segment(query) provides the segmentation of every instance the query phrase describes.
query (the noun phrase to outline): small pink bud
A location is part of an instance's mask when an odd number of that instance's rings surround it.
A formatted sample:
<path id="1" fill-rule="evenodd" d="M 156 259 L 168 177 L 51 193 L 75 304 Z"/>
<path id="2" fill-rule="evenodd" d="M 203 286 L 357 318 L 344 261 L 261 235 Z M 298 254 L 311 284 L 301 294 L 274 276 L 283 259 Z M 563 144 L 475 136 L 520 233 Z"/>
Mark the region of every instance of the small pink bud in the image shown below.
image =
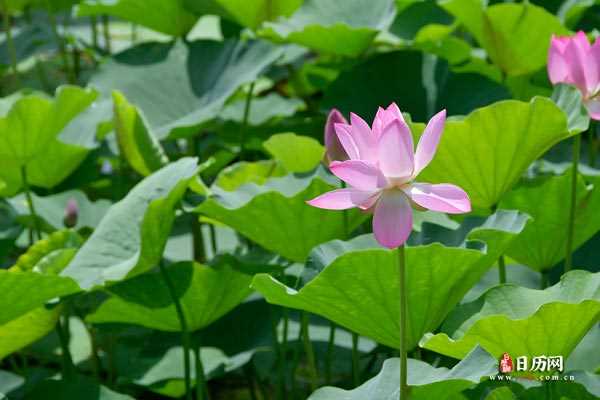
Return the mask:
<path id="1" fill-rule="evenodd" d="M 79 209 L 77 202 L 74 198 L 69 199 L 65 208 L 65 215 L 63 220 L 65 227 L 71 228 L 77 225 Z"/>

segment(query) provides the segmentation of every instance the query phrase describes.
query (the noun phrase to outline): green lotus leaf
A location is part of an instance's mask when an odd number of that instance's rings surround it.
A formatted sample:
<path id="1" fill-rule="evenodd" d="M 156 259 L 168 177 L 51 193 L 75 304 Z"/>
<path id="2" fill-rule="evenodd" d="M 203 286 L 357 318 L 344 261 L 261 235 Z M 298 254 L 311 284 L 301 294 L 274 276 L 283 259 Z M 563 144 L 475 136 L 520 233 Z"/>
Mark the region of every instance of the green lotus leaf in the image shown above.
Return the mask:
<path id="1" fill-rule="evenodd" d="M 115 130 L 120 150 L 125 158 L 134 169 L 143 176 L 147 176 L 159 169 L 168 163 L 168 159 L 164 152 L 161 145 L 148 128 L 145 118 L 141 112 L 134 106 L 130 104 L 124 96 L 119 91 L 114 91 L 113 95 L 115 122 Z"/>
<path id="2" fill-rule="evenodd" d="M 296 43 L 321 52 L 349 56 L 356 56 L 362 53 L 368 48 L 379 31 L 387 29 L 390 25 L 395 15 L 394 0 L 385 0 L 369 3 L 358 0 L 305 0 L 301 7 L 290 17 L 273 23 L 268 22 L 264 24 L 264 29 L 260 30 L 258 34 L 276 41 Z"/>
<path id="3" fill-rule="evenodd" d="M 265 21 L 271 21 L 280 16 L 290 16 L 302 4 L 303 0 L 255 0 L 251 2 L 244 0 L 184 0 L 184 5 L 190 10 L 199 14 L 216 14 L 234 21 L 245 27 L 256 29 Z"/>
<path id="4" fill-rule="evenodd" d="M 407 372 L 408 383 L 411 388 L 411 399 L 418 400 L 425 400 L 436 399 L 443 400 L 452 398 L 464 390 L 479 382 L 482 377 L 489 376 L 497 371 L 497 360 L 478 347 L 470 353 L 466 358 L 450 369 L 442 367 L 436 368 L 420 360 L 408 359 Z M 313 393 L 307 400 L 361 400 L 365 399 L 394 400 L 398 399 L 399 387 L 400 366 L 399 359 L 394 358 L 384 361 L 381 371 L 374 377 L 360 386 L 352 390 L 346 390 L 329 387 L 322 388 Z"/>
<path id="5" fill-rule="evenodd" d="M 231 39 L 222 42 L 203 40 L 186 43 L 177 40 L 174 44 L 149 43 L 141 44 L 116 55 L 112 60 L 104 64 L 92 79 L 92 83 L 107 95 L 116 88 L 147 117 L 148 129 L 160 139 L 165 138 L 175 128 L 194 128 L 201 123 L 217 116 L 225 101 L 242 85 L 252 81 L 281 55 L 282 50 L 263 41 L 244 41 Z"/>
<path id="6" fill-rule="evenodd" d="M 484 8 L 483 2 L 476 0 L 445 0 L 439 4 L 457 18 L 477 40 L 486 51 L 488 55 L 506 74 L 514 76 L 534 72 L 545 66 L 547 59 L 547 54 L 552 34 L 565 35 L 570 32 L 561 24 L 559 19 L 541 7 L 529 3 L 519 4 L 497 4 Z"/>
<path id="7" fill-rule="evenodd" d="M 514 356 L 522 356 L 561 355 L 566 359 L 574 348 L 595 323 L 600 320 L 600 273 L 594 274 L 586 271 L 576 270 L 564 275 L 559 283 L 544 290 L 529 289 L 511 285 L 498 286 L 489 290 L 477 300 L 461 305 L 451 314 L 443 327 L 443 331 L 453 334 L 451 339 L 446 333 L 425 335 L 420 345 L 427 349 L 456 358 L 463 358 L 474 346 L 479 345 L 495 357 L 500 357 L 505 351 Z"/>
<path id="8" fill-rule="evenodd" d="M 325 192 L 337 188 L 318 172 L 317 175 L 301 176 L 290 175 L 280 178 L 274 178 L 260 186 L 252 183 L 241 186 L 234 192 L 228 192 L 213 186 L 213 196 L 199 206 L 196 211 L 214 220 L 229 226 L 256 243 L 269 250 L 295 261 L 304 261 L 311 249 L 315 246 L 338 237 L 344 237 L 361 223 L 366 217 L 358 211 L 352 210 L 345 213 L 319 209 L 306 204 L 307 201 Z"/>
<path id="9" fill-rule="evenodd" d="M 251 286 L 261 293 L 270 303 L 308 311 L 322 316 L 359 334 L 391 347 L 399 348 L 399 297 L 397 265 L 397 252 L 381 248 L 363 248 L 368 244 L 359 236 L 357 246 L 362 249 L 344 252 L 336 258 L 329 254 L 333 261 L 299 291 L 294 290 L 266 274 L 256 274 Z M 439 243 L 406 248 L 407 265 L 408 325 L 407 340 L 410 348 L 414 348 L 422 335 L 438 327 L 447 315 L 466 293 L 492 265 L 526 223 L 528 217 L 514 212 L 502 212 L 491 217 L 487 223 L 471 231 L 468 238 L 486 243 L 484 251 L 462 247 L 447 247 Z M 338 248 L 344 251 L 345 245 Z"/>
<path id="10" fill-rule="evenodd" d="M 264 124 L 276 118 L 293 117 L 295 113 L 304 107 L 304 102 L 297 98 L 286 98 L 274 93 L 270 93 L 265 96 L 254 98 L 251 103 L 251 109 L 248 117 L 247 124 L 256 126 Z M 227 104 L 219 114 L 220 119 L 242 123 L 246 104 L 246 98 L 242 98 Z"/>
<path id="11" fill-rule="evenodd" d="M 500 207 L 508 209 L 518 209 L 530 215 L 534 219 L 511 245 L 507 250 L 506 254 L 521 263 L 539 271 L 548 270 L 565 258 L 566 250 L 567 233 L 566 226 L 569 216 L 569 208 L 564 206 L 564 200 L 570 198 L 571 188 L 571 169 L 561 175 L 544 177 L 525 182 L 519 187 L 508 193 L 500 203 Z M 573 249 L 577 249 L 600 230 L 600 217 L 597 211 L 600 206 L 600 181 L 597 177 L 588 179 L 594 184 L 588 186 L 583 177 L 579 175 L 576 190 L 575 226 L 573 240 Z"/>
<path id="12" fill-rule="evenodd" d="M 174 36 L 184 36 L 193 26 L 198 18 L 186 10 L 183 5 L 184 0 L 168 0 L 170 1 L 159 0 L 85 0 L 77 7 L 77 16 L 83 16 L 110 15 L 124 19 L 149 28 L 159 32 Z"/>
<path id="13" fill-rule="evenodd" d="M 504 194 L 512 188 L 533 161 L 539 157 L 553 145 L 569 136 L 566 115 L 548 98 L 537 97 L 528 103 L 512 100 L 501 101 L 474 111 L 462 120 L 453 120 L 447 121 L 436 155 L 432 161 L 419 177 L 422 181 L 435 183 L 448 182 L 459 185 L 468 193 L 474 208 L 488 209 L 496 205 Z"/>
<path id="14" fill-rule="evenodd" d="M 587 130 L 590 123 L 590 118 L 588 112 L 583 104 L 581 92 L 576 87 L 571 85 L 560 84 L 555 86 L 552 94 L 552 98 L 555 102 L 565 113 L 567 115 L 569 131 L 575 133 L 583 132 Z"/>
<path id="15" fill-rule="evenodd" d="M 26 95 L 15 100 L 5 116 L 0 118 L 0 177 L 7 185 L 0 194 L 13 196 L 21 187 L 21 168 L 26 167 L 28 179 L 31 185 L 50 188 L 61 182 L 83 161 L 89 150 L 85 147 L 60 140 L 59 134 L 74 118 L 92 104 L 98 95 L 94 89 L 85 89 L 74 86 L 62 86 L 57 89 L 54 99 L 39 95 Z"/>
<path id="16" fill-rule="evenodd" d="M 232 165 L 222 170 L 215 181 L 215 185 L 227 191 L 234 191 L 239 187 L 248 183 L 254 183 L 258 185 L 264 185 L 270 179 L 274 177 L 281 177 L 286 175 L 286 170 L 274 160 L 261 160 L 254 162 L 240 162 Z"/>
<path id="17" fill-rule="evenodd" d="M 162 255 L 174 218 L 174 207 L 179 202 L 190 182 L 197 174 L 197 160 L 193 158 L 183 158 L 168 165 L 141 181 L 129 192 L 125 198 L 112 206 L 108 211 L 94 232 L 82 247 L 73 260 L 60 274 L 75 279 L 83 289 L 90 289 L 95 286 L 103 285 L 110 281 L 118 281 L 146 271 L 156 266 Z"/>
<path id="18" fill-rule="evenodd" d="M 178 295 L 190 330 L 198 330 L 208 325 L 242 302 L 251 292 L 249 287 L 251 276 L 237 270 L 226 262 L 211 267 L 189 262 L 184 262 L 169 266 L 168 272 Z M 164 331 L 180 331 L 181 328 L 172 298 L 161 274 L 157 272 L 140 276 L 113 286 L 108 290 L 113 296 L 106 301 L 92 314 L 87 317 L 87 322 L 98 323 L 108 323 L 115 322 L 135 324 Z"/>
<path id="19" fill-rule="evenodd" d="M 290 172 L 306 172 L 314 169 L 320 163 L 323 158 L 325 151 L 324 147 L 315 139 L 307 136 L 299 136 L 293 133 L 282 133 L 271 136 L 268 140 L 263 143 L 264 148 L 270 153 L 273 158 L 281 163 L 286 170 Z"/>

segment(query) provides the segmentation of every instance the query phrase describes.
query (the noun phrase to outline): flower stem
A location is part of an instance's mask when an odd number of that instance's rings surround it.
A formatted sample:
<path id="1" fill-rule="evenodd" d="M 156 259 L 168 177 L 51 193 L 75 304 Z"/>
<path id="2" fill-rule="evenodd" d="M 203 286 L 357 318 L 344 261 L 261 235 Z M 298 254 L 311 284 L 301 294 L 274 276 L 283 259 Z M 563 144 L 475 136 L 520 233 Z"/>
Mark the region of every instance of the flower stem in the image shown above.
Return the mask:
<path id="1" fill-rule="evenodd" d="M 74 78 L 71 70 L 65 43 L 58 30 L 57 20 L 53 10 L 52 10 L 50 2 L 47 0 L 46 2 L 48 10 L 48 17 L 51 27 L 53 34 L 58 45 L 60 55 L 62 59 L 63 65 L 64 70 L 67 77 L 68 82 L 72 83 L 74 82 Z"/>
<path id="2" fill-rule="evenodd" d="M 358 343 L 359 335 L 353 332 L 352 335 L 352 372 L 353 384 L 356 388 L 360 383 L 359 357 L 358 347 Z"/>
<path id="3" fill-rule="evenodd" d="M 174 285 L 165 267 L 161 261 L 158 265 L 171 297 L 175 306 L 176 312 L 179 320 L 182 333 L 182 344 L 183 348 L 185 389 L 186 394 L 185 396 L 186 400 L 192 400 L 191 383 L 190 353 L 191 341 L 190 334 L 185 316 Z"/>
<path id="4" fill-rule="evenodd" d="M 34 231 L 38 241 L 41 239 L 41 229 L 39 225 L 38 217 L 36 212 L 28 181 L 27 174 L 26 166 L 21 166 L 21 177 L 26 199 L 30 213 L 33 219 L 33 229 L 30 229 L 30 234 L 29 238 L 30 240 L 30 244 L 33 244 L 34 238 Z"/>
<path id="5" fill-rule="evenodd" d="M 68 313 L 64 312 L 63 315 L 58 318 L 56 326 L 56 332 L 58 336 L 61 349 L 63 378 L 67 378 L 67 379 L 72 377 L 73 368 L 74 368 L 69 346 L 70 339 L 69 338 L 70 334 L 68 326 Z M 61 317 L 63 320 L 61 323 Z M 66 312 L 66 305 L 65 310 Z"/>
<path id="6" fill-rule="evenodd" d="M 407 382 L 407 342 L 406 338 L 407 332 L 407 302 L 406 279 L 406 267 L 405 248 L 403 244 L 397 248 L 398 256 L 399 288 L 400 294 L 400 397 L 399 395 L 400 400 L 407 400 L 409 395 L 409 390 Z"/>
<path id="7" fill-rule="evenodd" d="M 506 283 L 507 279 L 506 274 L 506 268 L 504 255 L 501 255 L 498 259 L 499 282 L 501 284 L 502 284 Z"/>
<path id="8" fill-rule="evenodd" d="M 209 399 L 207 383 L 203 365 L 201 357 L 201 341 L 198 334 L 196 340 L 194 352 L 195 361 L 196 379 L 196 400 L 207 400 Z"/>
<path id="9" fill-rule="evenodd" d="M 564 273 L 568 272 L 572 267 L 572 255 L 573 245 L 574 225 L 575 219 L 577 186 L 578 168 L 581 144 L 581 135 L 579 134 L 574 137 L 573 152 L 571 184 L 570 203 L 569 219 L 567 229 L 566 248 L 566 252 L 564 266 Z"/>
<path id="10" fill-rule="evenodd" d="M 243 118 L 241 126 L 240 139 L 240 154 L 239 156 L 240 160 L 244 160 L 245 146 L 246 139 L 247 133 L 248 122 L 251 106 L 255 84 L 253 81 L 250 85 L 246 98 L 245 102 Z"/>
<path id="11" fill-rule="evenodd" d="M 106 53 L 109 55 L 111 54 L 111 41 L 110 32 L 109 19 L 107 15 L 102 15 L 101 19 L 103 31 L 104 40 L 105 48 Z"/>
<path id="12" fill-rule="evenodd" d="M 93 14 L 90 18 L 91 34 L 92 46 L 96 51 L 98 47 L 98 34 L 97 17 Z"/>
<path id="13" fill-rule="evenodd" d="M 335 341 L 336 327 L 334 322 L 330 320 L 330 330 L 326 356 L 325 363 L 325 376 L 326 384 L 331 384 L 332 380 L 332 362 L 334 354 L 335 345 Z"/>
<path id="14" fill-rule="evenodd" d="M 3 22 L 4 28 L 6 35 L 6 42 L 10 59 L 11 66 L 17 87 L 20 87 L 20 79 L 17 68 L 17 58 L 16 51 L 12 34 L 12 27 L 10 19 L 10 14 L 8 8 L 8 4 L 7 0 L 2 0 L 2 6 Z"/>
<path id="15" fill-rule="evenodd" d="M 315 361 L 315 357 L 313 348 L 312 344 L 310 340 L 309 331 L 309 316 L 308 312 L 304 311 L 302 312 L 301 323 L 302 333 L 304 348 L 307 360 L 307 364 L 310 376 L 310 388 L 313 393 L 316 390 L 318 385 L 318 375 Z"/>

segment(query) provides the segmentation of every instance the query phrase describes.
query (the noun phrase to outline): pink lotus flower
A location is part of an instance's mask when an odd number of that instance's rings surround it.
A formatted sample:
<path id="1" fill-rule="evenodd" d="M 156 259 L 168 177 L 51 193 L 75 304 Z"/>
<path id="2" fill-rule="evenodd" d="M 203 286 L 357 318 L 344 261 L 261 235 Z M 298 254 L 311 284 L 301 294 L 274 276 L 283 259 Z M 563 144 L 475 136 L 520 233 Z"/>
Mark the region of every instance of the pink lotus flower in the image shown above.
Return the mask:
<path id="1" fill-rule="evenodd" d="M 411 132 L 396 104 L 392 104 L 385 110 L 380 107 L 371 127 L 357 115 L 351 113 L 351 124 L 339 123 L 334 124 L 337 137 L 348 157 L 346 161 L 332 161 L 329 167 L 332 173 L 350 186 L 329 192 L 307 202 L 313 206 L 326 209 L 339 210 L 357 207 L 363 210 L 373 211 L 373 229 L 375 237 L 379 243 L 388 248 L 398 247 L 406 241 L 412 230 L 412 206 L 449 213 L 465 213 L 471 210 L 470 201 L 467 194 L 459 187 L 449 184 L 430 184 L 413 182 L 414 178 L 426 167 L 433 158 L 444 127 L 446 114 L 445 110 L 437 114 L 429 121 L 415 151 Z"/>
<path id="2" fill-rule="evenodd" d="M 600 120 L 600 40 L 597 39 L 593 45 L 590 44 L 584 32 L 580 31 L 577 34 L 571 37 L 566 36 L 562 37 L 552 37 L 548 58 L 548 73 L 552 84 L 563 83 L 574 85 L 579 89 L 582 95 L 584 103 L 591 117 L 596 120 Z"/>
<path id="3" fill-rule="evenodd" d="M 325 161 L 328 166 L 333 161 L 339 161 L 346 160 L 349 158 L 339 140 L 335 130 L 335 125 L 339 123 L 347 124 L 347 120 L 343 116 L 340 111 L 334 108 L 330 111 L 325 125 L 324 134 L 324 141 L 326 149 Z"/>

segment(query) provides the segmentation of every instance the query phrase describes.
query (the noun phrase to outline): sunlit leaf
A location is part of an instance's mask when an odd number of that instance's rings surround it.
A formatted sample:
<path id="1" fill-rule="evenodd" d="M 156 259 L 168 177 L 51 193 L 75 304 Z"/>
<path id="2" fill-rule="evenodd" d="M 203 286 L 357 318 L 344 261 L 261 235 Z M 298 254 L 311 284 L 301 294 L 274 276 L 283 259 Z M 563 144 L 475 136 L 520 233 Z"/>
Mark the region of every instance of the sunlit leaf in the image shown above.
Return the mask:
<path id="1" fill-rule="evenodd" d="M 565 258 L 566 250 L 567 233 L 566 224 L 570 217 L 570 208 L 565 201 L 570 198 L 571 188 L 571 169 L 559 176 L 551 176 L 529 181 L 507 194 L 500 203 L 501 207 L 507 209 L 518 209 L 532 216 L 533 220 L 507 250 L 507 255 L 523 264 L 540 271 L 548 270 Z M 600 206 L 600 179 L 591 177 L 593 185 L 587 185 L 583 177 L 579 176 L 576 189 L 575 227 L 573 238 L 573 249 L 575 250 L 600 230 L 600 217 L 597 211 Z"/>
<path id="2" fill-rule="evenodd" d="M 110 208 L 94 232 L 61 275 L 70 277 L 76 280 L 82 288 L 87 289 L 104 284 L 108 281 L 117 281 L 146 271 L 156 266 L 161 257 L 174 217 L 174 207 L 179 202 L 189 183 L 197 171 L 197 161 L 193 158 L 183 158 L 168 165 L 146 178 L 130 191 L 125 198 Z"/>
<path id="3" fill-rule="evenodd" d="M 171 265 L 168 269 L 169 276 L 174 285 L 190 330 L 198 330 L 208 325 L 242 302 L 251 292 L 249 285 L 252 277 L 238 271 L 226 262 L 211 267 L 189 262 Z M 157 272 L 143 275 L 113 286 L 109 289 L 113 296 L 105 302 L 92 314 L 86 320 L 93 323 L 107 323 L 111 322 L 130 323 L 165 331 L 180 331 L 181 329 L 176 310 L 168 288 L 161 274 Z"/>
<path id="4" fill-rule="evenodd" d="M 192 128 L 216 116 L 227 99 L 241 85 L 255 80 L 261 72 L 281 55 L 281 49 L 261 41 L 241 41 L 232 39 L 222 42 L 204 40 L 185 43 L 178 41 L 173 44 L 148 43 L 139 45 L 116 55 L 113 59 L 102 66 L 92 79 L 93 84 L 106 94 L 117 88 L 133 104 L 139 108 L 147 118 L 148 127 L 159 139 L 163 139 L 175 128 Z"/>
<path id="5" fill-rule="evenodd" d="M 316 140 L 310 137 L 296 135 L 292 133 L 283 133 L 272 136 L 262 144 L 275 160 L 279 161 L 288 172 L 306 172 L 312 170 L 320 163 L 323 158 L 325 151 L 324 147 Z"/>
<path id="6" fill-rule="evenodd" d="M 313 279 L 298 291 L 288 287 L 267 274 L 258 274 L 251 285 L 271 303 L 304 310 L 321 315 L 355 332 L 391 347 L 399 348 L 399 300 L 397 252 L 371 246 L 362 240 L 360 250 L 346 251 L 339 255 Z M 414 347 L 424 333 L 434 330 L 464 295 L 493 263 L 524 225 L 527 218 L 517 213 L 504 213 L 492 216 L 488 223 L 470 233 L 470 238 L 484 241 L 487 245 L 485 250 L 477 250 L 464 247 L 447 247 L 437 243 L 406 248 L 407 266 L 407 290 L 409 307 L 407 340 L 410 348 Z"/>
<path id="7" fill-rule="evenodd" d="M 184 4 L 188 9 L 201 14 L 216 14 L 232 20 L 243 26 L 255 29 L 259 27 L 264 21 L 271 21 L 280 16 L 289 16 L 302 4 L 303 0 L 255 0 L 251 2 L 244 0 L 183 0 Z"/>
<path id="8" fill-rule="evenodd" d="M 183 0 L 168 0 L 170 1 L 159 0 L 84 0 L 78 7 L 77 12 L 78 16 L 105 15 L 112 15 L 147 27 L 166 34 L 174 36 L 183 36 L 192 28 L 198 18 L 186 10 L 183 6 Z"/>
<path id="9" fill-rule="evenodd" d="M 168 163 L 168 159 L 158 141 L 148 129 L 147 124 L 144 117 L 136 107 L 130 104 L 124 96 L 119 91 L 114 91 L 113 96 L 115 120 L 115 130 L 120 150 L 129 163 L 136 171 L 144 176 L 148 176 Z"/>
<path id="10" fill-rule="evenodd" d="M 466 358 L 451 369 L 433 367 L 425 362 L 413 359 L 408 359 L 407 372 L 408 383 L 411 388 L 411 394 L 410 398 L 415 400 L 448 399 L 480 381 L 482 377 L 495 373 L 497 369 L 497 360 L 478 347 L 470 353 Z M 311 395 L 307 400 L 361 400 L 365 399 L 398 400 L 399 390 L 400 363 L 398 358 L 385 360 L 381 370 L 376 376 L 353 390 L 346 390 L 329 387 L 321 388 Z"/>
<path id="11" fill-rule="evenodd" d="M 512 188 L 533 161 L 539 157 L 553 145 L 569 136 L 566 116 L 552 101 L 546 98 L 537 97 L 528 103 L 511 100 L 502 101 L 476 110 L 461 120 L 447 121 L 435 158 L 418 178 L 424 181 L 437 183 L 448 182 L 459 185 L 468 193 L 474 208 L 488 209 L 498 204 L 502 195 Z"/>
<path id="12" fill-rule="evenodd" d="M 443 330 L 453 335 L 451 339 L 446 333 L 430 334 L 423 338 L 421 346 L 430 350 L 459 359 L 464 357 L 478 344 L 495 357 L 500 357 L 505 351 L 514 356 L 534 356 L 547 355 L 567 357 L 592 326 L 600 320 L 600 273 L 594 274 L 577 270 L 564 275 L 559 283 L 543 291 L 508 285 L 497 286 L 491 289 L 474 302 L 465 304 L 457 308 L 449 317 Z"/>
<path id="13" fill-rule="evenodd" d="M 384 30 L 390 25 L 395 14 L 394 4 L 393 0 L 383 0 L 371 3 L 366 3 L 360 0 L 305 0 L 301 7 L 290 17 L 273 23 L 265 23 L 265 28 L 260 31 L 261 35 L 277 41 L 296 43 L 321 52 L 351 56 L 356 56 L 365 51 L 369 46 L 379 31 Z"/>

